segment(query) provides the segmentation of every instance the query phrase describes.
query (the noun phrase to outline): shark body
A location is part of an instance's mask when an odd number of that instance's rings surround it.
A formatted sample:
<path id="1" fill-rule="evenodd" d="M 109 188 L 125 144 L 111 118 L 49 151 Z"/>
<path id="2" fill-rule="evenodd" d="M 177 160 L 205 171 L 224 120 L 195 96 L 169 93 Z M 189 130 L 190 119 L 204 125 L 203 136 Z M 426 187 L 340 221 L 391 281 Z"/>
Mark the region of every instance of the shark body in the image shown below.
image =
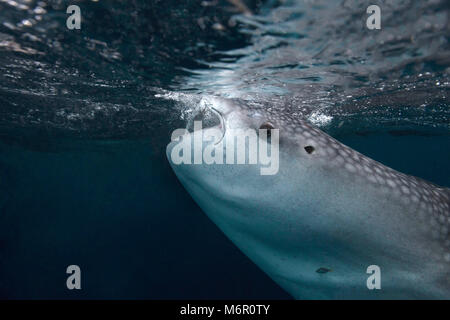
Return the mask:
<path id="1" fill-rule="evenodd" d="M 174 165 L 169 154 L 178 142 L 171 142 L 167 147 L 167 154 L 175 173 L 186 189 L 203 210 L 235 245 L 282 287 L 297 299 L 410 299 L 427 298 L 450 299 L 450 193 L 448 189 L 396 171 L 353 150 L 308 123 L 293 116 L 268 109 L 248 107 L 235 101 L 215 98 L 211 103 L 222 119 L 219 129 L 223 131 L 223 140 L 227 139 L 227 128 L 257 129 L 269 121 L 280 132 L 279 153 L 279 172 L 274 175 L 261 175 L 257 165 L 222 165 L 216 164 Z M 368 290 L 366 268 L 372 265 L 380 266 L 381 290 Z M 206 133 L 218 127 L 203 129 Z"/>

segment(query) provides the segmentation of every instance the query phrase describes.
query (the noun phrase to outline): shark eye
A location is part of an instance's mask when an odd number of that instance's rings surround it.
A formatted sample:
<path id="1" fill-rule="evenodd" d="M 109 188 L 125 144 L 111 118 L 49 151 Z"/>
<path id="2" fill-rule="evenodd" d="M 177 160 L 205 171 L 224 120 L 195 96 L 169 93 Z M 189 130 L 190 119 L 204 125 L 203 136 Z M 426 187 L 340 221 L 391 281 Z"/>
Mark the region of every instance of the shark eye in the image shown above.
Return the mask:
<path id="1" fill-rule="evenodd" d="M 268 130 L 275 129 L 275 128 L 272 123 L 268 122 L 264 122 L 260 127 L 260 129 L 266 129 Z"/>
<path id="2" fill-rule="evenodd" d="M 271 130 L 275 128 L 272 123 L 268 122 L 264 122 L 260 127 L 259 129 L 266 129 L 267 131 L 267 137 L 270 137 L 271 135 Z"/>
<path id="3" fill-rule="evenodd" d="M 312 146 L 309 145 L 304 147 L 305 151 L 309 154 L 313 153 L 315 150 L 316 149 Z"/>

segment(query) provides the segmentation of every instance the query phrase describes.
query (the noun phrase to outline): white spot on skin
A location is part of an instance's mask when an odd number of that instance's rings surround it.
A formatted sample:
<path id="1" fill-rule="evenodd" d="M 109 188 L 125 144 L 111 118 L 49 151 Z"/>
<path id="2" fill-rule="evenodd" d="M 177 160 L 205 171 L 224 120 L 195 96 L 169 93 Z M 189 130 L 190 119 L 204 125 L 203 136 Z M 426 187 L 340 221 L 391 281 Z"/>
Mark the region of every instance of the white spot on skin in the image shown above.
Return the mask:
<path id="1" fill-rule="evenodd" d="M 395 186 L 396 188 L 396 185 L 394 181 L 390 179 L 389 180 L 388 178 L 387 183 L 389 186 L 394 188 Z"/>
<path id="2" fill-rule="evenodd" d="M 376 177 L 373 175 L 369 175 L 368 177 L 369 181 L 374 182 L 372 183 L 377 183 Z"/>
<path id="3" fill-rule="evenodd" d="M 344 164 L 345 161 L 343 157 L 341 156 L 336 156 L 335 161 L 338 165 L 340 165 Z"/>
<path id="4" fill-rule="evenodd" d="M 386 181 L 385 180 L 381 175 L 378 175 L 377 178 L 378 183 L 382 184 L 383 185 L 384 185 Z"/>
<path id="5" fill-rule="evenodd" d="M 352 172 L 356 172 L 356 168 L 350 163 L 349 162 L 345 164 L 345 168 L 349 171 Z"/>
<path id="6" fill-rule="evenodd" d="M 328 156 L 333 157 L 335 154 L 336 153 L 335 149 L 331 148 L 327 148 L 326 151 Z"/>
<path id="7" fill-rule="evenodd" d="M 410 191 L 408 187 L 404 186 L 402 186 L 401 189 L 403 193 L 408 194 L 410 193 Z"/>

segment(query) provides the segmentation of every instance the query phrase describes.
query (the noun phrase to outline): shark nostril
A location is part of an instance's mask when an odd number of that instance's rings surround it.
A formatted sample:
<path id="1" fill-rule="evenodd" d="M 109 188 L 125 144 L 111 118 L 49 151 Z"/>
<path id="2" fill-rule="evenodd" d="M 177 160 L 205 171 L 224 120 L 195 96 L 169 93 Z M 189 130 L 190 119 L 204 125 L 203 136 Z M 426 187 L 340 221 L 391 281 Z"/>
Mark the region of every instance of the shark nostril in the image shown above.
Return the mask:
<path id="1" fill-rule="evenodd" d="M 310 146 L 305 146 L 304 148 L 307 153 L 310 154 L 314 152 L 315 150 L 315 148 L 314 147 L 309 145 Z"/>

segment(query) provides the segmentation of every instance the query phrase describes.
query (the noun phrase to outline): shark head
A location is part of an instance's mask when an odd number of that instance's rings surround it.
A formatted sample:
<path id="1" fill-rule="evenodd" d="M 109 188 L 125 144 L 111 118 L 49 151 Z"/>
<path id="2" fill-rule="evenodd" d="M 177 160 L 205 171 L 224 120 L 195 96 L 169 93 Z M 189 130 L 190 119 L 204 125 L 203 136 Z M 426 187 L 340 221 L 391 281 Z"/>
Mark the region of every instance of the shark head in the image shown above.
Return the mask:
<path id="1" fill-rule="evenodd" d="M 448 246 L 449 206 L 449 191 L 417 178 L 405 175 L 381 164 L 344 145 L 295 115 L 261 106 L 251 106 L 237 100 L 211 98 L 206 105 L 219 118 L 215 126 L 194 128 L 193 132 L 182 131 L 175 134 L 166 151 L 174 172 L 186 189 L 203 210 L 226 235 L 251 259 L 280 285 L 297 298 L 376 298 L 381 296 L 397 298 L 441 296 L 449 293 L 450 283 L 441 279 L 448 276 L 450 258 Z M 382 294 L 368 289 L 366 269 L 373 264 L 383 269 L 386 286 Z M 239 142 L 239 135 L 247 137 Z"/>
<path id="2" fill-rule="evenodd" d="M 305 121 L 258 106 L 250 107 L 241 101 L 216 98 L 209 98 L 207 102 L 202 101 L 217 118 L 214 126 L 205 126 L 203 122 L 194 127 L 193 133 L 183 129 L 176 130 L 167 149 L 167 156 L 174 170 L 179 178 L 190 183 L 191 187 L 206 188 L 210 194 L 231 199 L 245 196 L 248 204 L 253 194 L 255 202 L 260 204 L 267 198 L 263 191 L 273 195 L 281 184 L 286 183 L 286 174 L 291 175 L 291 169 L 286 162 L 296 165 L 297 177 L 305 177 L 311 174 L 310 170 L 319 169 L 318 162 L 330 163 L 337 154 L 335 148 L 339 147 L 334 140 L 309 124 Z M 284 166 L 280 169 L 280 159 L 283 159 Z M 283 186 L 283 194 L 286 194 L 286 186 Z M 180 142 L 184 142 L 184 146 L 180 147 Z M 298 196 L 298 187 L 294 191 Z"/>

